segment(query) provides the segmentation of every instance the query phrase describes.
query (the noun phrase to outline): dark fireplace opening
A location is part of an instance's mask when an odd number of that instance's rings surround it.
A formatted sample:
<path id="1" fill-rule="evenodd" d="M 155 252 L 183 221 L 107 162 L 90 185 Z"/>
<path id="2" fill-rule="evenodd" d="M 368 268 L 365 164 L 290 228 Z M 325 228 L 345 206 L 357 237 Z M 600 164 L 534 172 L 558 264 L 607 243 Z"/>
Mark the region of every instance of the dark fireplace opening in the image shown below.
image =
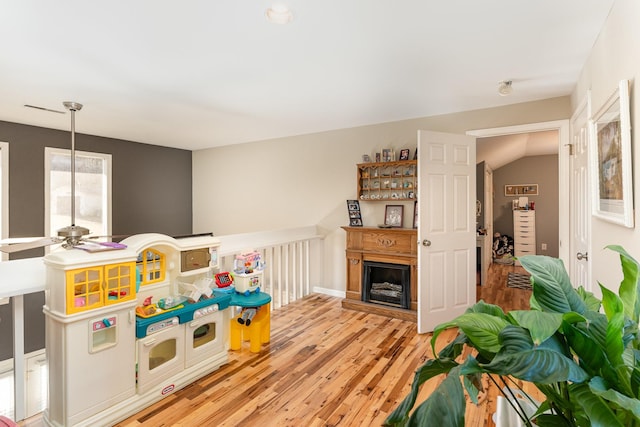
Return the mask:
<path id="1" fill-rule="evenodd" d="M 372 303 L 381 304 L 406 309 L 410 309 L 410 266 L 397 264 L 365 261 L 363 265 L 362 301 Z"/>

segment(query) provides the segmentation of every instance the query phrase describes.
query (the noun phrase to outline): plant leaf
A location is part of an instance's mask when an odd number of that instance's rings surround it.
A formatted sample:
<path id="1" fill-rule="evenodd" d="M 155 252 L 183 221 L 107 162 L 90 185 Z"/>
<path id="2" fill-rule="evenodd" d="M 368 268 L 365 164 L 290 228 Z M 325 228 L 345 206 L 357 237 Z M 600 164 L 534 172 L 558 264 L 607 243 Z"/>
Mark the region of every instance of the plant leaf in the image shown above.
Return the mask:
<path id="1" fill-rule="evenodd" d="M 449 372 L 459 365 L 453 360 L 429 359 L 416 371 L 409 394 L 403 400 L 393 412 L 389 415 L 385 421 L 385 425 L 391 426 L 404 425 L 407 421 L 409 417 L 409 413 L 415 404 L 416 399 L 422 384 L 428 380 L 438 375 Z"/>
<path id="2" fill-rule="evenodd" d="M 602 300 L 605 313 L 608 320 L 606 331 L 606 341 L 605 350 L 610 361 L 616 366 L 623 364 L 622 355 L 624 348 L 623 342 L 624 324 L 624 307 L 620 298 L 614 293 L 599 283 L 603 296 Z"/>
<path id="3" fill-rule="evenodd" d="M 436 425 L 439 427 L 464 427 L 466 403 L 462 386 L 459 376 L 460 376 L 459 368 L 454 368 L 445 379 L 427 399 L 426 401 L 419 405 L 409 419 L 408 426 L 432 426 Z"/>
<path id="4" fill-rule="evenodd" d="M 640 421 L 640 400 L 628 397 L 619 392 L 608 387 L 605 382 L 601 377 L 593 377 L 589 383 L 590 388 L 593 393 L 607 401 L 613 402 L 617 405 L 625 410 L 632 415 L 636 420 Z"/>
<path id="5" fill-rule="evenodd" d="M 501 330 L 510 323 L 500 317 L 496 317 L 485 313 L 465 313 L 450 322 L 446 322 L 447 327 L 456 326 L 462 330 L 467 338 L 480 353 L 484 356 L 490 358 L 499 351 L 500 347 L 498 336 Z M 440 331 L 440 325 L 434 331 L 434 335 L 432 339 L 432 347 L 436 336 L 436 331 Z"/>
<path id="6" fill-rule="evenodd" d="M 573 427 L 573 424 L 569 423 L 565 418 L 560 415 L 548 414 L 542 414 L 535 418 L 536 426 L 541 427 Z"/>
<path id="7" fill-rule="evenodd" d="M 487 372 L 508 376 L 512 376 L 524 380 L 544 384 L 562 381 L 582 382 L 588 380 L 588 374 L 570 358 L 551 348 L 535 347 L 526 329 L 511 325 L 500 334 L 502 349 L 490 363 L 478 365 Z M 468 372 L 465 364 L 462 368 L 464 373 Z"/>
<path id="8" fill-rule="evenodd" d="M 623 424 L 618 420 L 613 412 L 602 398 L 592 392 L 589 384 L 585 383 L 583 384 L 574 384 L 569 387 L 572 401 L 580 405 L 588 417 L 592 426 L 615 427 L 623 427 Z"/>
<path id="9" fill-rule="evenodd" d="M 577 289 L 578 294 L 585 303 L 587 307 L 587 310 L 594 311 L 600 311 L 601 305 L 601 301 L 591 292 L 585 290 L 583 286 L 579 286 Z"/>
<path id="10" fill-rule="evenodd" d="M 538 255 L 527 255 L 519 258 L 521 264 L 531 275 L 533 279 L 533 294 L 537 303 L 543 311 L 562 313 L 573 311 L 582 314 L 587 310 L 586 304 L 571 285 L 570 280 L 563 263 L 560 259 Z"/>
<path id="11" fill-rule="evenodd" d="M 539 312 L 523 310 L 509 312 L 509 316 L 513 319 L 514 323 L 529 330 L 534 345 L 539 345 L 553 335 L 560 327 L 562 323 L 563 317 L 560 313 L 555 313 Z"/>
<path id="12" fill-rule="evenodd" d="M 615 252 L 619 253 L 623 272 L 623 278 L 619 288 L 619 295 L 623 302 L 625 309 L 625 314 L 631 319 L 633 319 L 637 324 L 640 320 L 640 264 L 619 245 L 610 245 L 605 247 Z"/>
<path id="13" fill-rule="evenodd" d="M 582 366 L 592 375 L 605 375 L 609 380 L 613 380 L 617 377 L 615 371 L 611 369 L 611 365 L 603 349 L 599 346 L 597 341 L 584 329 L 565 323 L 563 327 L 564 334 L 571 347 L 580 360 Z"/>
<path id="14" fill-rule="evenodd" d="M 468 309 L 467 308 L 467 313 L 483 313 L 491 315 L 499 318 L 508 319 L 501 307 L 493 304 L 489 304 L 481 300 Z"/>

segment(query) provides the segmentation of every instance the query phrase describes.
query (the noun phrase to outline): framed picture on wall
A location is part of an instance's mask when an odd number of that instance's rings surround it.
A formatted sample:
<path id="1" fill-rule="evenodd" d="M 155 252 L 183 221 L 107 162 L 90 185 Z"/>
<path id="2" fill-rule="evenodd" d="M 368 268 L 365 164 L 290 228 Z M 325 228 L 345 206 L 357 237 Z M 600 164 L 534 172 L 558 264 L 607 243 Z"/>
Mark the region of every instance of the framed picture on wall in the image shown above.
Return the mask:
<path id="1" fill-rule="evenodd" d="M 629 92 L 629 80 L 622 80 L 615 91 L 595 115 L 591 123 L 591 132 L 589 157 L 591 161 L 593 205 L 593 215 L 604 220 L 631 228 L 634 228 L 633 205 L 631 135 Z"/>

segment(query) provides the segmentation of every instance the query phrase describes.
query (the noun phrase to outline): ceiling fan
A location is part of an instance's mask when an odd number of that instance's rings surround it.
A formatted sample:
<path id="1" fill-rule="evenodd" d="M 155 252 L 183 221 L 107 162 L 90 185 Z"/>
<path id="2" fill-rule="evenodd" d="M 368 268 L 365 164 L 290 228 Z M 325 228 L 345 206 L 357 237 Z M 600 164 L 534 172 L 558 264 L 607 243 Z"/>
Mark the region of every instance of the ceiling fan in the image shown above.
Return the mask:
<path id="1" fill-rule="evenodd" d="M 0 251 L 7 253 L 11 253 L 48 246 L 50 245 L 59 244 L 66 248 L 72 248 L 97 237 L 85 237 L 91 232 L 87 228 L 75 225 L 75 121 L 75 113 L 82 109 L 83 105 L 76 102 L 67 101 L 63 103 L 64 107 L 71 113 L 71 225 L 62 228 L 57 231 L 57 237 L 23 238 L 9 239 L 0 242 Z M 56 110 L 43 109 L 49 111 L 60 112 Z"/>

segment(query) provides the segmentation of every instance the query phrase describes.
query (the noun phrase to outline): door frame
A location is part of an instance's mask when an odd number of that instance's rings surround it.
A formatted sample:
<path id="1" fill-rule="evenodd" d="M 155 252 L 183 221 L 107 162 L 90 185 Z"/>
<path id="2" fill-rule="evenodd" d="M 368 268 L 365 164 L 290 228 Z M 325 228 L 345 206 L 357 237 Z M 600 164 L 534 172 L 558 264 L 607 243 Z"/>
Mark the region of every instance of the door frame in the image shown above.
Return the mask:
<path id="1" fill-rule="evenodd" d="M 471 130 L 467 131 L 466 133 L 477 138 L 481 138 L 542 131 L 556 130 L 558 133 L 558 156 L 559 208 L 558 216 L 559 240 L 558 245 L 559 251 L 559 257 L 567 266 L 570 256 L 570 238 L 569 215 L 561 215 L 560 212 L 569 212 L 569 177 L 570 169 L 569 165 L 570 123 L 568 119 L 494 128 Z"/>
<path id="2" fill-rule="evenodd" d="M 9 201 L 9 143 L 0 141 L 0 202 L 0 240 L 9 238 L 9 207 L 8 209 Z M 8 254 L 2 253 L 0 256 L 0 261 L 8 260 Z"/>

